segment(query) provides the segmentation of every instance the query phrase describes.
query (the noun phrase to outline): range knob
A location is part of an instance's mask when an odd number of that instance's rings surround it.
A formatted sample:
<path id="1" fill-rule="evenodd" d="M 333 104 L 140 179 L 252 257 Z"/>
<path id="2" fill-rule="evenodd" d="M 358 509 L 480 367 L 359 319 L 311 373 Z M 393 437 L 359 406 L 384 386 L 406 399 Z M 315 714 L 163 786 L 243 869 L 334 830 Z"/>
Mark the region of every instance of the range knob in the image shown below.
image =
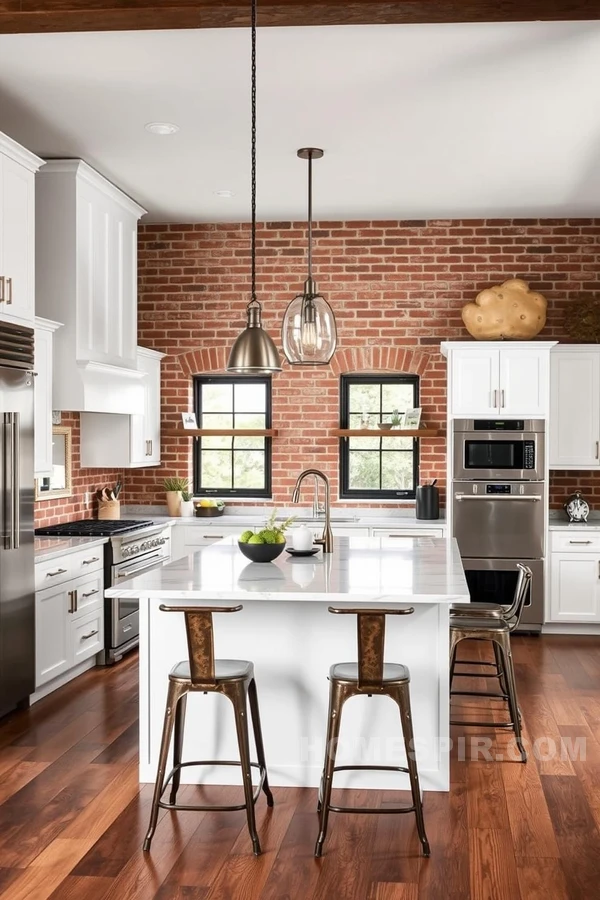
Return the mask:
<path id="1" fill-rule="evenodd" d="M 144 551 L 148 549 L 149 549 L 150 543 L 151 542 L 145 541 L 143 542 L 142 542 L 139 549 L 143 552 Z"/>
<path id="2" fill-rule="evenodd" d="M 131 555 L 139 553 L 140 549 L 138 545 L 130 545 L 127 549 L 127 555 Z"/>

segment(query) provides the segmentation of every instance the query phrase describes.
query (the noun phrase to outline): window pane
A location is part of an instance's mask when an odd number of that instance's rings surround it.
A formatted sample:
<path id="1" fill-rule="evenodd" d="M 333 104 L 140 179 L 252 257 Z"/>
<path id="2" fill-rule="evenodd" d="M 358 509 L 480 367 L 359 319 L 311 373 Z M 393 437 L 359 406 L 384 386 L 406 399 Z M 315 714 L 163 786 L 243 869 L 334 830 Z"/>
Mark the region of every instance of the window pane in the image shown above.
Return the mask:
<path id="1" fill-rule="evenodd" d="M 382 452 L 382 490 L 412 490 L 413 484 L 413 457 L 412 453 L 396 452 Z"/>
<path id="2" fill-rule="evenodd" d="M 265 442 L 265 438 L 261 437 L 242 437 L 236 436 L 234 439 L 234 447 L 236 450 L 247 449 L 253 449 L 264 450 Z"/>
<path id="3" fill-rule="evenodd" d="M 349 412 L 360 413 L 366 412 L 378 415 L 380 410 L 380 388 L 379 384 L 351 384 L 349 387 L 349 402 L 348 406 Z"/>
<path id="4" fill-rule="evenodd" d="M 226 384 L 215 383 L 202 385 L 202 408 L 203 412 L 212 412 L 229 411 L 233 410 L 233 384 Z"/>
<path id="5" fill-rule="evenodd" d="M 367 437 L 363 438 L 353 438 L 349 438 L 349 444 L 350 450 L 373 450 L 378 451 L 380 448 L 379 437 L 371 438 Z"/>
<path id="6" fill-rule="evenodd" d="M 413 438 L 409 437 L 400 438 L 400 437 L 389 438 L 385 437 L 383 440 L 382 450 L 413 450 Z"/>
<path id="7" fill-rule="evenodd" d="M 232 487 L 232 455 L 230 451 L 208 450 L 203 450 L 201 454 L 201 482 L 202 488 L 215 488 L 219 489 Z"/>
<path id="8" fill-rule="evenodd" d="M 201 427 L 208 429 L 233 429 L 233 416 L 227 413 L 217 414 L 212 413 L 208 414 L 203 413 Z"/>
<path id="9" fill-rule="evenodd" d="M 201 440 L 201 447 L 202 451 L 209 449 L 231 449 L 233 444 L 234 438 L 230 436 L 214 436 L 210 437 L 203 437 Z"/>
<path id="10" fill-rule="evenodd" d="M 260 413 L 250 414 L 247 413 L 241 414 L 236 413 L 234 419 L 236 428 L 245 429 L 243 428 L 252 429 L 264 429 L 266 426 L 266 416 Z"/>
<path id="11" fill-rule="evenodd" d="M 265 477 L 264 466 L 264 453 L 256 451 L 234 452 L 234 487 L 238 489 L 260 489 L 264 488 Z"/>
<path id="12" fill-rule="evenodd" d="M 263 383 L 245 383 L 235 385 L 234 395 L 236 412 L 261 412 L 266 410 L 266 385 Z"/>
<path id="13" fill-rule="evenodd" d="M 384 414 L 390 414 L 395 408 L 401 413 L 415 406 L 415 401 L 413 385 L 407 384 L 402 384 L 384 383 L 382 389 L 382 402 Z"/>
<path id="14" fill-rule="evenodd" d="M 378 490 L 380 487 L 379 463 L 380 457 L 378 452 L 354 451 L 349 451 L 349 488 L 359 490 Z"/>

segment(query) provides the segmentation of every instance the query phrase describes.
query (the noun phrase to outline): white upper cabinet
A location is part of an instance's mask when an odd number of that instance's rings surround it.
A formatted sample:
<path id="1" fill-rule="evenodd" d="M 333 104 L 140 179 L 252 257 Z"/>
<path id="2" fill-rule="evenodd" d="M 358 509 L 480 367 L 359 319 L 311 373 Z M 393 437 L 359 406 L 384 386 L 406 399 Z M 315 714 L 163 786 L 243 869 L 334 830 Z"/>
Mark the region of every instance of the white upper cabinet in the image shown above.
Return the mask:
<path id="1" fill-rule="evenodd" d="M 34 325 L 35 296 L 34 292 L 35 276 L 35 173 L 45 163 L 0 132 L 0 319 L 30 327 Z"/>
<path id="2" fill-rule="evenodd" d="M 448 358 L 448 412 L 451 417 L 474 418 L 496 417 L 500 415 L 504 417 L 541 418 L 548 416 L 549 394 L 549 352 L 555 342 L 469 342 L 443 343 L 441 349 Z"/>
<path id="3" fill-rule="evenodd" d="M 142 413 L 143 395 L 137 363 L 137 224 L 145 210 L 81 160 L 52 160 L 47 163 L 39 177 L 36 194 L 36 266 L 37 280 L 36 313 L 65 322 L 57 337 L 55 361 L 54 408 L 106 413 Z"/>
<path id="4" fill-rule="evenodd" d="M 86 467 L 135 468 L 160 464 L 160 413 L 161 403 L 160 380 L 160 365 L 164 354 L 141 347 L 137 349 L 137 365 L 142 377 L 144 393 L 143 413 L 130 416 L 93 413 L 82 413 L 80 418 L 81 434 L 81 466 Z"/>
<path id="5" fill-rule="evenodd" d="M 52 447 L 52 385 L 53 333 L 60 327 L 59 323 L 36 317 L 35 322 L 35 368 L 36 372 L 34 394 L 35 415 L 34 424 L 34 474 L 36 478 L 50 477 L 52 473 L 53 462 Z"/>
<path id="6" fill-rule="evenodd" d="M 550 468 L 567 469 L 592 469 L 600 467 L 600 348 L 596 345 L 565 345 L 554 348 L 550 358 L 551 373 L 550 454 Z"/>

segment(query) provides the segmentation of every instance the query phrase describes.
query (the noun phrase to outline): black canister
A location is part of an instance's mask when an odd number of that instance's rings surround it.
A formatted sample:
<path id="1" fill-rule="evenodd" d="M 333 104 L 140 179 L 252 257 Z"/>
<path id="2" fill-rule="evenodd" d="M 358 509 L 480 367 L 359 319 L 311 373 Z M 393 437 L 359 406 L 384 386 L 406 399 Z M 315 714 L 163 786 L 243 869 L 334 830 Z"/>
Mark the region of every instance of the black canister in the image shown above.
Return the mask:
<path id="1" fill-rule="evenodd" d="M 416 487 L 416 518 L 426 520 L 439 519 L 439 490 L 434 482 L 431 484 L 423 485 Z"/>

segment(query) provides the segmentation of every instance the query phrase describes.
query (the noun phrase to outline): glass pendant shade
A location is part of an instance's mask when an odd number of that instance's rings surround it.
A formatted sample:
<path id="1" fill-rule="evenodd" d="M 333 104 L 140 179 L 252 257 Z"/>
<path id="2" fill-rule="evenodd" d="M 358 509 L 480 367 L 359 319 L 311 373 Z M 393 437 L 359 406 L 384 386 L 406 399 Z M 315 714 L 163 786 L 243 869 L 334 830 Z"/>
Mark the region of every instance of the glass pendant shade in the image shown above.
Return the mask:
<path id="1" fill-rule="evenodd" d="M 305 283 L 304 293 L 295 297 L 288 306 L 284 316 L 282 328 L 282 342 L 285 355 L 291 365 L 327 365 L 335 352 L 337 341 L 337 332 L 335 319 L 332 309 L 323 296 L 317 293 L 315 283 L 309 278 Z"/>
<path id="2" fill-rule="evenodd" d="M 261 307 L 258 301 L 252 301 L 247 308 L 247 323 L 246 327 L 233 344 L 227 364 L 227 371 L 236 372 L 242 374 L 267 374 L 281 371 L 281 365 L 278 352 L 272 339 L 262 326 L 261 315 Z"/>

